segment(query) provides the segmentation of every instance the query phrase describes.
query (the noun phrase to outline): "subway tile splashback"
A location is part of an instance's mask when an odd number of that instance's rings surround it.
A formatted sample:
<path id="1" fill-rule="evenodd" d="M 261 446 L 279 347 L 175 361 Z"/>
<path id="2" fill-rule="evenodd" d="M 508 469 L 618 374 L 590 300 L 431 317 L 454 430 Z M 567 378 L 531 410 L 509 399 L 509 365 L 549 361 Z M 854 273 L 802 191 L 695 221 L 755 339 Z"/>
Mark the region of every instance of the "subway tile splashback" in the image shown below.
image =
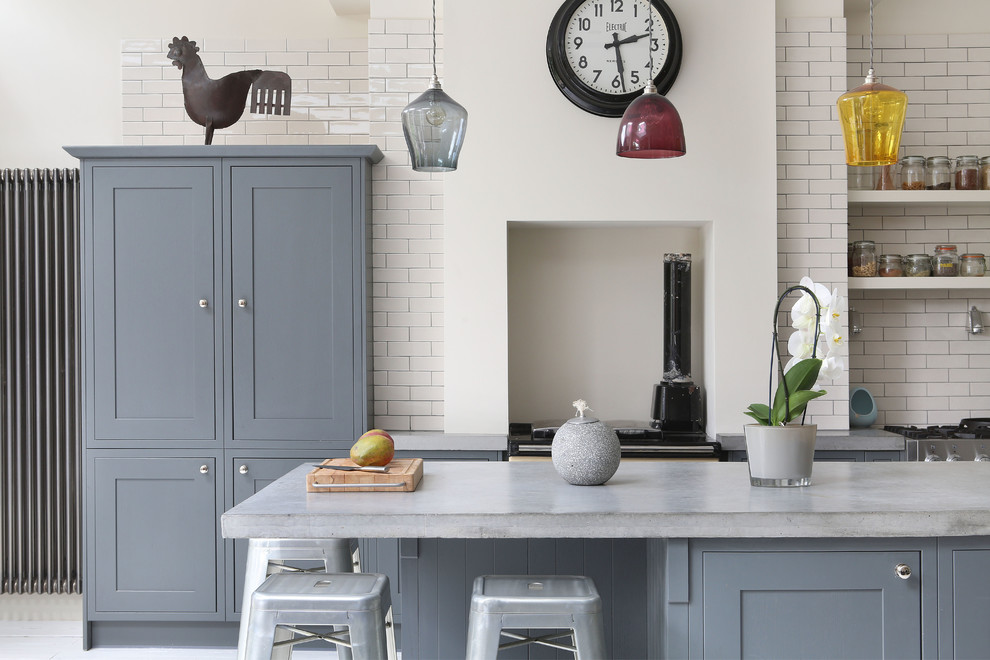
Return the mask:
<path id="1" fill-rule="evenodd" d="M 968 310 L 973 306 L 990 313 L 990 293 L 964 290 L 927 290 L 923 291 L 853 291 L 850 297 L 852 323 L 862 329 L 850 339 L 851 362 L 850 387 L 865 386 L 875 396 L 879 411 L 877 424 L 919 425 L 956 424 L 961 418 L 990 415 L 990 335 L 968 333 Z M 908 93 L 909 102 L 900 155 L 990 155 L 990 34 L 961 35 L 886 35 L 875 37 L 874 65 L 882 81 Z M 960 208 L 885 206 L 863 209 L 850 206 L 848 240 L 875 240 L 881 253 L 932 253 L 936 243 L 955 243 L 961 252 L 990 253 L 990 205 Z M 848 36 L 848 86 L 860 84 L 868 66 L 869 52 L 860 36 Z"/>

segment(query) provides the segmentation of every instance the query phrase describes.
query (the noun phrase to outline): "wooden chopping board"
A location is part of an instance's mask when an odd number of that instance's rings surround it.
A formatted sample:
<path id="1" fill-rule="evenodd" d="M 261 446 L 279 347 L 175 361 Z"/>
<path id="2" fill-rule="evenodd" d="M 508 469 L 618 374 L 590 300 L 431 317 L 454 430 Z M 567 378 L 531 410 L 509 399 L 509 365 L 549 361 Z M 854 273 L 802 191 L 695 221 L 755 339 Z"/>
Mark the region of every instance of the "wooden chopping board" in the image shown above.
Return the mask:
<path id="1" fill-rule="evenodd" d="M 409 459 L 395 459 L 388 464 L 389 472 L 385 473 L 333 470 L 315 468 L 307 474 L 306 483 L 307 492 L 384 492 L 389 491 L 408 492 L 416 489 L 423 476 L 423 461 L 420 457 Z M 349 458 L 325 459 L 321 464 L 325 465 L 356 466 Z"/>

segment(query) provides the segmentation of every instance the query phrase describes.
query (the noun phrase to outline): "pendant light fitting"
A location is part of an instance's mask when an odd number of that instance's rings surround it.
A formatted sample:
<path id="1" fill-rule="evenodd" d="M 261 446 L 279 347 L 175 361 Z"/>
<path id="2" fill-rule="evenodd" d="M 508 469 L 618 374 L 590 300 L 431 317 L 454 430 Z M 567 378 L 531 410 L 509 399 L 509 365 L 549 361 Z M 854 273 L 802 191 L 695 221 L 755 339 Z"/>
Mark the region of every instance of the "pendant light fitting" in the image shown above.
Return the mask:
<path id="1" fill-rule="evenodd" d="M 838 98 L 837 105 L 845 145 L 847 165 L 856 166 L 892 165 L 896 164 L 908 100 L 906 94 L 892 87 L 879 83 L 875 74 L 873 34 L 874 1 L 870 0 L 870 65 L 864 84 L 851 90 Z"/>
<path id="2" fill-rule="evenodd" d="M 443 91 L 437 74 L 436 61 L 436 0 L 433 0 L 432 34 L 433 38 L 432 58 L 433 72 L 429 89 L 405 107 L 401 114 L 403 133 L 411 158 L 413 171 L 444 172 L 456 170 L 459 155 L 465 134 L 468 114 L 466 110 Z"/>
<path id="3" fill-rule="evenodd" d="M 622 117 L 617 139 L 616 154 L 621 157 L 632 158 L 666 158 L 683 156 L 686 152 L 685 138 L 681 119 L 674 105 L 665 97 L 659 94 L 653 80 L 653 25 L 654 21 L 652 3 L 648 1 L 650 14 L 649 27 L 649 64 L 650 70 L 647 84 L 642 95 L 634 100 L 627 108 Z"/>

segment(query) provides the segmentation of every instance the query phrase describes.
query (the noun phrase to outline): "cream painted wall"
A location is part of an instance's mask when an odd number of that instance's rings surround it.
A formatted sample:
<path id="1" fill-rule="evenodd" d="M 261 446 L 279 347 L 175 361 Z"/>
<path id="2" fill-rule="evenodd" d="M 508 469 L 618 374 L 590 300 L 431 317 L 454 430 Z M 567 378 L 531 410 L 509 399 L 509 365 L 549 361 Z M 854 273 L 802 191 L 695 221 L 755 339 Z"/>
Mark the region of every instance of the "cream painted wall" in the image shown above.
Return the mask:
<path id="1" fill-rule="evenodd" d="M 775 5 L 772 0 L 740 3 L 712 0 L 673 3 L 686 46 L 679 78 L 668 94 L 683 118 L 689 154 L 679 159 L 629 162 L 613 155 L 618 120 L 592 116 L 576 108 L 559 93 L 547 71 L 544 52 L 547 27 L 559 3 L 507 0 L 488 4 L 483 22 L 472 3 L 448 2 L 445 13 L 445 90 L 471 112 L 460 170 L 445 177 L 445 392 L 445 431 L 505 433 L 508 421 L 507 366 L 506 234 L 508 222 L 558 222 L 707 223 L 705 310 L 705 369 L 709 433 L 735 431 L 747 420 L 740 412 L 751 402 L 753 383 L 765 379 L 768 325 L 776 290 L 776 242 Z"/>
<path id="2" fill-rule="evenodd" d="M 663 365 L 664 253 L 683 252 L 692 254 L 691 369 L 699 386 L 704 369 L 702 278 L 705 267 L 700 228 L 639 223 L 614 227 L 554 223 L 511 223 L 508 232 L 508 307 L 509 417 L 514 423 L 569 418 L 575 413 L 570 403 L 581 397 L 590 403 L 596 418 L 649 421 L 654 384 L 661 380 Z"/>
<path id="3" fill-rule="evenodd" d="M 159 0 L 32 0 L 28 2 L 4 2 L 0 31 L 0 99 L 0 167 L 74 167 L 78 162 L 62 151 L 63 144 L 121 144 L 121 39 L 145 36 L 170 39 L 173 35 L 188 35 L 190 39 L 233 37 L 255 39 L 297 37 L 367 37 L 367 18 L 335 17 L 327 0 L 293 0 L 289 3 L 254 0 L 211 0 L 186 6 Z"/>

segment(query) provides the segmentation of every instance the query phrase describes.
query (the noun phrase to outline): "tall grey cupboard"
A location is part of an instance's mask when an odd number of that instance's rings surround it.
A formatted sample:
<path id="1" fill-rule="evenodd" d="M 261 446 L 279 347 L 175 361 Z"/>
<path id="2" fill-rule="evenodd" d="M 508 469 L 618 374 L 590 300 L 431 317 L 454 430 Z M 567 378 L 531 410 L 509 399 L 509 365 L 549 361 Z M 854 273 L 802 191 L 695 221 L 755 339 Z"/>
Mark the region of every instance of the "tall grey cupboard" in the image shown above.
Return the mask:
<path id="1" fill-rule="evenodd" d="M 81 249 L 82 382 L 84 441 L 84 645 L 231 644 L 236 640 L 234 582 L 244 555 L 220 536 L 219 515 L 247 494 L 234 487 L 251 470 L 260 475 L 308 460 L 343 454 L 368 425 L 368 225 L 371 167 L 383 157 L 376 146 L 314 147 L 68 147 L 67 151 L 80 159 L 83 182 Z"/>

